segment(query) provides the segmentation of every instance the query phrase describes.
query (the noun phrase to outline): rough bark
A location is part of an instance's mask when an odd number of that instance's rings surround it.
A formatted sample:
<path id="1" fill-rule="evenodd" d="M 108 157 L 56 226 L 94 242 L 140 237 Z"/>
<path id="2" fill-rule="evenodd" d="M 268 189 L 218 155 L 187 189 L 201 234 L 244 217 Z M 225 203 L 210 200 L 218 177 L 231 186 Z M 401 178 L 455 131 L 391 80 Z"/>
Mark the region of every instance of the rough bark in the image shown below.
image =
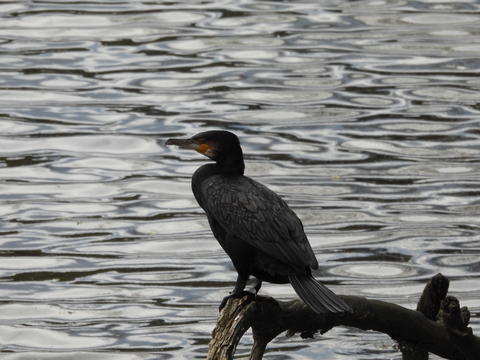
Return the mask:
<path id="1" fill-rule="evenodd" d="M 451 296 L 448 296 L 442 301 L 440 314 L 443 324 L 447 331 L 450 340 L 458 351 L 466 360 L 476 360 L 480 359 L 480 343 L 479 338 L 474 335 L 472 329 L 467 326 L 470 318 L 470 313 L 466 307 L 461 308 L 457 299 Z"/>
<path id="2" fill-rule="evenodd" d="M 419 300 L 417 306 L 417 310 L 426 316 L 429 320 L 436 320 L 442 301 L 447 296 L 449 285 L 449 280 L 441 274 L 437 274 L 427 283 Z M 415 344 L 404 341 L 399 341 L 399 347 L 402 353 L 402 360 L 428 360 L 428 351 L 417 347 Z"/>
<path id="3" fill-rule="evenodd" d="M 354 296 L 340 296 L 352 309 L 353 313 L 337 314 L 317 314 L 299 300 L 284 302 L 278 301 L 270 297 L 257 296 L 254 302 L 247 297 L 229 300 L 221 313 L 210 342 L 207 360 L 232 360 L 238 342 L 248 328 L 252 328 L 254 342 L 249 360 L 259 360 L 263 357 L 267 344 L 279 334 L 287 330 L 289 334 L 298 333 L 303 337 L 312 337 L 317 332 L 324 333 L 335 326 L 350 326 L 366 330 L 374 330 L 387 334 L 393 339 L 425 353 L 431 352 L 447 359 L 458 360 L 467 360 L 480 359 L 480 338 L 476 337 L 468 326 L 468 310 L 461 309 L 456 299 L 452 297 L 443 298 L 441 288 L 448 288 L 448 279 L 439 274 L 430 281 L 422 297 L 419 304 L 420 311 L 409 310 L 396 304 Z M 439 306 L 441 322 L 428 318 L 438 311 Z M 421 305 L 424 301 L 426 305 Z"/>
<path id="4" fill-rule="evenodd" d="M 245 295 L 245 297 L 231 301 L 231 299 L 222 310 L 217 321 L 217 325 L 212 333 L 212 340 L 209 345 L 209 349 L 207 359 L 232 359 L 238 343 L 245 332 L 245 331 L 252 326 L 254 313 L 252 309 L 255 303 L 251 303 L 249 297 Z"/>

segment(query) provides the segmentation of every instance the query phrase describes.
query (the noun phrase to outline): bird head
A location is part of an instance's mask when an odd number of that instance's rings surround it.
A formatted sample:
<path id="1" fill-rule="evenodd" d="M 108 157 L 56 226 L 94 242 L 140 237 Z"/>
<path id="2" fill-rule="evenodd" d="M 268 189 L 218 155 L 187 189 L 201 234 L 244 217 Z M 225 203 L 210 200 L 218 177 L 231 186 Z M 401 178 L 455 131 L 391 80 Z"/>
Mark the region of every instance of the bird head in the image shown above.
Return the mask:
<path id="1" fill-rule="evenodd" d="M 238 137 L 234 134 L 228 131 L 223 131 L 215 130 L 199 133 L 188 139 L 168 139 L 165 145 L 176 145 L 183 149 L 188 149 L 195 150 L 215 161 L 218 165 L 226 170 L 236 168 L 238 171 L 241 167 L 241 173 L 243 174 L 244 165 L 243 160 L 243 154 Z"/>

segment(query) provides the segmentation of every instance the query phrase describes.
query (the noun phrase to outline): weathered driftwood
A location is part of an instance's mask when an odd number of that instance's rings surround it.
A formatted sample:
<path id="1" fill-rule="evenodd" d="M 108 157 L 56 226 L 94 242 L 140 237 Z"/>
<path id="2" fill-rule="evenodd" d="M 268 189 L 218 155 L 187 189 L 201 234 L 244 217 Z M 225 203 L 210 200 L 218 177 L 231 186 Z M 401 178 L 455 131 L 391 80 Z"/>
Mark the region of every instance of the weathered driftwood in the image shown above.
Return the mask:
<path id="1" fill-rule="evenodd" d="M 458 301 L 454 298 L 446 295 L 448 288 L 448 280 L 439 273 L 427 284 L 418 306 L 418 311 L 410 310 L 392 303 L 355 296 L 340 296 L 352 308 L 353 312 L 344 314 L 316 314 L 300 300 L 281 302 L 270 297 L 258 296 L 253 302 L 247 297 L 229 300 L 220 314 L 209 345 L 207 360 L 229 360 L 233 358 L 237 344 L 247 329 L 252 328 L 254 341 L 249 360 L 258 360 L 262 358 L 268 343 L 282 332 L 287 331 L 291 334 L 300 333 L 302 337 L 312 337 L 317 332 L 324 333 L 333 327 L 341 325 L 382 332 L 400 343 L 400 347 L 407 346 L 420 356 L 428 356 L 429 351 L 446 359 L 465 360 L 480 359 L 480 339 L 474 335 L 468 326 L 469 314 L 466 308 L 460 309 Z M 436 321 L 437 316 L 440 320 Z"/>
<path id="2" fill-rule="evenodd" d="M 419 300 L 417 306 L 417 310 L 426 316 L 429 320 L 437 320 L 437 315 L 440 309 L 441 303 L 447 294 L 449 285 L 449 280 L 441 274 L 437 274 L 427 283 Z M 399 341 L 399 347 L 402 353 L 402 360 L 427 360 L 429 355 L 427 351 L 415 345 L 416 344 L 403 341 Z"/>

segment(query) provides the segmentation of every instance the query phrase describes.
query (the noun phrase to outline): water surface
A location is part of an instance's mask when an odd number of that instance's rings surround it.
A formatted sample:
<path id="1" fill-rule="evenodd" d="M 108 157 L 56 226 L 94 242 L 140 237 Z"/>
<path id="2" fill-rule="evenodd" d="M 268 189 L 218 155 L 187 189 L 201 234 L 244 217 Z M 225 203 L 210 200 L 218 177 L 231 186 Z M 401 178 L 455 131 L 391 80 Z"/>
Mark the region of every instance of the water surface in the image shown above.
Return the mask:
<path id="1" fill-rule="evenodd" d="M 451 292 L 472 310 L 472 327 L 479 334 L 480 280 L 480 4 L 470 0 L 448 1 L 252 1 L 55 1 L 4 2 L 0 4 L 0 339 L 0 358 L 9 360 L 42 359 L 82 360 L 203 359 L 220 300 L 233 286 L 236 273 L 209 231 L 207 220 L 193 198 L 189 185 L 191 173 L 205 161 L 200 155 L 165 147 L 163 140 L 211 129 L 226 129 L 239 134 L 247 157 L 246 173 L 280 193 L 300 216 L 322 268 L 316 276 L 338 293 L 364 295 L 414 308 L 425 282 L 439 271 L 451 278 Z M 312 341 L 280 337 L 271 344 L 265 359 L 401 359 L 393 343 L 386 335 L 339 327 Z M 284 300 L 296 296 L 288 285 L 265 285 L 261 292 Z M 247 354 L 252 340 L 247 335 L 237 353 Z"/>

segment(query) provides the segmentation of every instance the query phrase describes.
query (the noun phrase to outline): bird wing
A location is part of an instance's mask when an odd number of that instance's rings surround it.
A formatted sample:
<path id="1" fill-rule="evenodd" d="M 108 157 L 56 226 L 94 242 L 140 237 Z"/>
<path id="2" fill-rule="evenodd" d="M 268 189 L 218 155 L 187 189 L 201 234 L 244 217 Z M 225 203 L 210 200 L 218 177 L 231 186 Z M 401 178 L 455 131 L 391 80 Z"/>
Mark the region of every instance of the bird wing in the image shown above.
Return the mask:
<path id="1" fill-rule="evenodd" d="M 293 266 L 318 268 L 317 260 L 303 230 L 303 226 L 299 218 L 277 194 L 261 184 L 247 177 L 232 177 L 217 175 L 205 180 L 202 185 L 203 198 L 205 199 L 204 208 L 228 234 L 233 235 L 278 260 Z"/>

